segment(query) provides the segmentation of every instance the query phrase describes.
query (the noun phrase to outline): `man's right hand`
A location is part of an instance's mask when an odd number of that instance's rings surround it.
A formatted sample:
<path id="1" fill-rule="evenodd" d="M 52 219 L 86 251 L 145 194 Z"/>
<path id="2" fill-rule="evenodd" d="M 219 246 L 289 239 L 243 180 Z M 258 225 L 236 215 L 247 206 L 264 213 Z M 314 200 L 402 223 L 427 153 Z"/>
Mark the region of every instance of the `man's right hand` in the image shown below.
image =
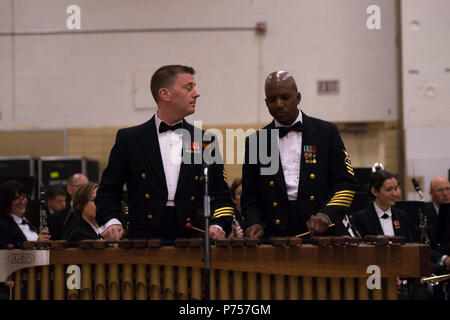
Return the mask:
<path id="1" fill-rule="evenodd" d="M 121 225 L 112 225 L 108 227 L 101 235 L 106 241 L 119 241 L 123 235 L 124 234 L 124 230 Z"/>
<path id="2" fill-rule="evenodd" d="M 256 224 L 246 229 L 246 236 L 250 238 L 260 238 L 262 237 L 264 233 L 264 229 L 261 225 L 257 224 Z"/>

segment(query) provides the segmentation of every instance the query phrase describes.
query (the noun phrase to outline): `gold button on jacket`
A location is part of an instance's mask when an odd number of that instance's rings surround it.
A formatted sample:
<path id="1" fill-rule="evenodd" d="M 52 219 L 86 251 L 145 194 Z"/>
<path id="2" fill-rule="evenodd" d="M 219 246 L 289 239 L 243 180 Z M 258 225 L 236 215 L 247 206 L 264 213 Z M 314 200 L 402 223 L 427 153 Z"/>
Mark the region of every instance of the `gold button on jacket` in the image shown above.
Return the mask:
<path id="1" fill-rule="evenodd" d="M 315 178 L 315 174 L 313 173 L 311 173 L 310 176 L 309 176 L 311 180 L 314 180 Z"/>

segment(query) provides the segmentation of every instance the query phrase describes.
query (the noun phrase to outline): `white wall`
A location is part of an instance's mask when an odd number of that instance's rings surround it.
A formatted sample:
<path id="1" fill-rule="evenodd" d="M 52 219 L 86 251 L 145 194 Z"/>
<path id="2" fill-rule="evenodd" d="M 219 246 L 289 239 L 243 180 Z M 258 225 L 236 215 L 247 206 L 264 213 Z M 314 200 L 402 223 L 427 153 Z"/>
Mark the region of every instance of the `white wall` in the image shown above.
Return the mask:
<path id="1" fill-rule="evenodd" d="M 395 12 L 395 0 L 375 0 L 381 9 L 381 30 L 368 30 L 366 8 L 374 2 L 370 0 L 213 0 L 174 0 L 170 1 L 116 0 L 38 0 L 1 0 L 0 6 L 0 130 L 20 127 L 51 128 L 97 126 L 125 126 L 137 124 L 147 119 L 153 111 L 142 107 L 155 107 L 148 89 L 148 79 L 160 65 L 176 63 L 191 65 L 197 70 L 196 78 L 201 96 L 198 101 L 197 111 L 190 119 L 203 121 L 208 124 L 239 124 L 265 122 L 269 121 L 269 115 L 264 104 L 263 81 L 270 72 L 280 69 L 288 70 L 295 76 L 303 96 L 302 107 L 308 114 L 332 121 L 380 121 L 397 119 L 397 82 Z M 81 31 L 141 28 L 183 28 L 254 27 L 258 21 L 266 21 L 268 28 L 265 36 L 257 36 L 254 31 L 202 31 L 82 34 L 16 35 L 12 49 L 12 37 L 6 34 L 12 30 L 13 19 L 15 32 L 66 31 L 67 5 L 76 4 L 81 7 Z M 317 96 L 317 80 L 340 80 L 340 94 L 335 96 Z"/>
<path id="2" fill-rule="evenodd" d="M 450 166 L 450 15 L 450 2 L 446 0 L 421 1 L 417 0 L 402 1 L 402 33 L 404 98 L 404 120 L 406 143 L 406 152 L 407 172 L 408 176 L 424 176 L 425 186 L 422 186 L 428 199 L 429 183 L 433 177 L 438 176 L 448 177 L 448 170 Z M 407 197 L 412 200 L 418 198 L 416 194 L 410 193 Z"/>

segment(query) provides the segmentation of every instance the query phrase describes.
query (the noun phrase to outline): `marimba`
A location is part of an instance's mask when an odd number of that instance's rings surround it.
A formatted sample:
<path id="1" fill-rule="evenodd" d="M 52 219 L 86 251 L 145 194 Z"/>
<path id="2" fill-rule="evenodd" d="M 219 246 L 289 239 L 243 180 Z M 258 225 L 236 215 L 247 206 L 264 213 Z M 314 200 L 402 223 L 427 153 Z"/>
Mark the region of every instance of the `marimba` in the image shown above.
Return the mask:
<path id="1" fill-rule="evenodd" d="M 211 247 L 210 299 L 249 299 L 334 299 L 397 299 L 397 278 L 419 278 L 430 274 L 429 245 L 404 243 L 393 237 L 375 237 L 368 242 L 360 243 L 358 239 L 346 237 L 318 237 L 308 244 L 297 238 L 276 238 L 265 244 L 255 239 L 237 239 L 217 241 Z M 20 300 L 22 288 L 26 288 L 26 299 L 49 299 L 62 300 L 66 299 L 101 300 L 135 299 L 139 300 L 154 299 L 201 299 L 203 256 L 202 238 L 192 239 L 176 239 L 171 247 L 159 240 L 124 240 L 114 243 L 108 243 L 102 240 L 82 241 L 75 247 L 68 247 L 64 241 L 52 241 L 45 243 L 28 242 L 24 244 L 28 250 L 49 250 L 49 265 L 30 267 L 16 271 L 11 277 L 14 281 L 13 298 Z M 379 268 L 381 280 L 381 289 L 370 289 L 367 282 L 372 273 L 370 266 Z M 77 276 L 81 276 L 79 289 L 70 287 L 67 282 Z M 81 272 L 77 275 L 69 271 L 74 264 Z M 13 254 L 16 250 L 8 250 Z"/>

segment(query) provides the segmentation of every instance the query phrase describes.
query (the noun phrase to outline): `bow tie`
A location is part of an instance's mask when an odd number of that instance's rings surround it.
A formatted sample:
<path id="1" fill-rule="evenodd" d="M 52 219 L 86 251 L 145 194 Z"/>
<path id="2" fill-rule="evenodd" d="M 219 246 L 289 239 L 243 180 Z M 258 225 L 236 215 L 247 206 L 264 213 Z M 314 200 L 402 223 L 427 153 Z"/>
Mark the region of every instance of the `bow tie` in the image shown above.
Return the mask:
<path id="1" fill-rule="evenodd" d="M 390 217 L 389 216 L 387 213 L 384 213 L 381 217 L 382 219 L 386 219 Z"/>
<path id="2" fill-rule="evenodd" d="M 35 232 L 37 232 L 37 230 L 28 220 L 24 219 L 23 219 L 21 223 L 23 225 L 28 225 L 31 230 Z"/>
<path id="3" fill-rule="evenodd" d="M 159 133 L 163 133 L 167 131 L 176 131 L 174 130 L 179 129 L 183 128 L 183 124 L 184 123 L 180 122 L 176 124 L 171 126 L 165 123 L 166 122 L 161 122 L 160 126 L 159 127 Z"/>
<path id="4" fill-rule="evenodd" d="M 289 131 L 293 131 L 302 132 L 302 124 L 299 120 L 299 122 L 297 122 L 293 125 L 288 127 L 277 127 L 278 130 L 279 128 L 279 137 L 282 138 L 287 135 Z"/>

